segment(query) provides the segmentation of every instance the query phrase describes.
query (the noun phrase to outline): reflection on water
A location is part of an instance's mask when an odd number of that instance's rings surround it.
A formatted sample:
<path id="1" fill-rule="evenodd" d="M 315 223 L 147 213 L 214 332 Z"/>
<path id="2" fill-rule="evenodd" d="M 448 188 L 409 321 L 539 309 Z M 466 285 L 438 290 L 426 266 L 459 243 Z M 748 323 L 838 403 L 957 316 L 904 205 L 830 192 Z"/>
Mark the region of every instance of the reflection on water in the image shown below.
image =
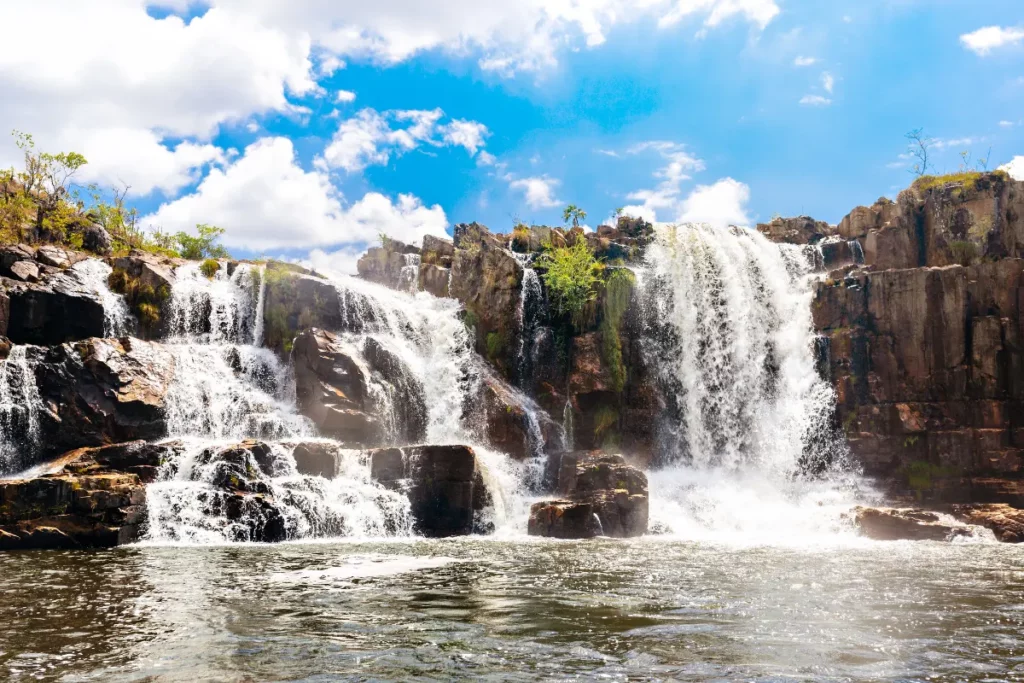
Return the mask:
<path id="1" fill-rule="evenodd" d="M 0 554 L 0 678 L 42 680 L 221 680 L 454 679 L 519 680 L 539 679 L 838 681 L 975 681 L 1024 679 L 1024 568 L 1018 547 L 997 545 L 863 544 L 801 549 L 741 548 L 648 539 L 635 542 L 505 542 L 466 540 L 216 547 L 132 547 L 93 553 L 36 552 Z"/>

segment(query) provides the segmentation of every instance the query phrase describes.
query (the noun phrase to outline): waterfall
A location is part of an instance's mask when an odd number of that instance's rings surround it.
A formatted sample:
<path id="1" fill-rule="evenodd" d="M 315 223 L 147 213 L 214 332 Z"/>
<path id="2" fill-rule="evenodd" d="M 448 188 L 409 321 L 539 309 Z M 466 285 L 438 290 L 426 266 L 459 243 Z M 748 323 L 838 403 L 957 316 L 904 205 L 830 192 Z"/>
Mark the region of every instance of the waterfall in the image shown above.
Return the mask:
<path id="1" fill-rule="evenodd" d="M 350 536 L 362 537 L 411 535 L 411 520 L 407 498 L 370 480 L 366 458 L 360 451 L 341 451 L 341 472 L 332 480 L 298 474 L 291 452 L 298 441 L 322 443 L 337 450 L 337 443 L 317 437 L 313 424 L 296 412 L 292 371 L 270 351 L 249 344 L 260 337 L 264 280 L 261 270 L 241 263 L 229 277 L 224 266 L 209 279 L 192 263 L 179 268 L 169 302 L 170 348 L 176 359 L 176 374 L 166 397 L 169 440 L 184 443 L 161 471 L 159 480 L 148 487 L 149 528 L 146 539 L 155 542 L 226 542 L 245 539 L 246 530 L 271 521 L 255 497 L 239 513 L 237 500 L 215 485 L 222 466 L 214 452 L 248 438 L 265 440 L 274 449 L 274 472 L 259 474 L 258 489 L 271 495 L 284 519 L 287 538 Z M 336 276 L 329 280 L 339 294 L 339 342 L 357 363 L 366 366 L 371 396 L 397 444 L 401 411 L 393 384 L 369 372 L 368 349 L 395 355 L 408 371 L 408 380 L 422 391 L 425 407 L 425 442 L 436 444 L 467 444 L 475 448 L 495 504 L 489 514 L 496 527 L 525 527 L 526 500 L 521 494 L 523 467 L 482 445 L 481 428 L 468 417 L 479 398 L 482 361 L 474 354 L 471 336 L 460 319 L 457 301 L 396 291 L 349 276 Z"/>
<path id="2" fill-rule="evenodd" d="M 38 447 L 40 437 L 38 416 L 41 403 L 34 373 L 28 362 L 26 345 L 12 346 L 7 358 L 0 362 L 0 474 L 16 471 L 22 464 L 23 456 Z"/>
<path id="3" fill-rule="evenodd" d="M 844 448 L 829 436 L 834 392 L 816 371 L 811 317 L 812 267 L 799 247 L 774 244 L 758 233 L 743 229 L 687 225 L 662 227 L 647 253 L 647 274 L 641 279 L 649 329 L 644 345 L 650 367 L 655 368 L 668 405 L 662 427 L 662 470 L 651 473 L 652 519 L 674 533 L 716 535 L 722 533 L 773 535 L 821 530 L 819 525 L 838 524 L 837 516 L 824 513 L 820 506 L 848 509 L 851 492 L 841 474 L 815 483 L 800 475 L 808 463 L 830 463 L 834 473 Z"/>
<path id="4" fill-rule="evenodd" d="M 132 334 L 136 325 L 123 296 L 112 291 L 107 282 L 113 269 L 100 259 L 88 258 L 77 263 L 55 277 L 73 282 L 76 288 L 98 295 L 104 310 L 104 337 L 118 337 Z"/>
<path id="5" fill-rule="evenodd" d="M 421 261 L 421 256 L 418 254 L 403 254 L 404 265 L 402 267 L 399 274 L 399 281 L 400 289 L 405 292 L 414 293 L 418 290 L 418 284 L 419 268 Z"/>
<path id="6" fill-rule="evenodd" d="M 533 370 L 533 347 L 544 313 L 545 300 L 539 277 L 534 269 L 529 267 L 524 267 L 519 306 L 517 317 L 520 332 L 517 358 L 516 379 L 520 387 L 524 388 L 528 387 Z"/>

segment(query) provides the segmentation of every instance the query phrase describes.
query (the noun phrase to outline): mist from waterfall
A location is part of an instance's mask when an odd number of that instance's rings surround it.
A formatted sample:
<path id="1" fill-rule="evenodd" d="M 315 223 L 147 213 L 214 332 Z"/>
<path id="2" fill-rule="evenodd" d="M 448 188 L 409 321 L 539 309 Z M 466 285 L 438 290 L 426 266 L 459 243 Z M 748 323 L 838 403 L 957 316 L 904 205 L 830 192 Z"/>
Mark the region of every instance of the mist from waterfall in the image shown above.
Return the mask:
<path id="1" fill-rule="evenodd" d="M 661 467 L 650 473 L 652 527 L 675 535 L 713 540 L 732 538 L 757 542 L 830 536 L 847 527 L 840 515 L 855 503 L 859 482 L 846 465 L 845 448 L 831 424 L 835 396 L 829 382 L 817 374 L 814 355 L 815 337 L 811 317 L 813 265 L 802 248 L 772 243 L 757 232 L 739 228 L 720 229 L 702 225 L 661 226 L 647 252 L 645 269 L 640 280 L 647 324 L 643 350 L 656 373 L 667 404 L 660 429 Z"/>

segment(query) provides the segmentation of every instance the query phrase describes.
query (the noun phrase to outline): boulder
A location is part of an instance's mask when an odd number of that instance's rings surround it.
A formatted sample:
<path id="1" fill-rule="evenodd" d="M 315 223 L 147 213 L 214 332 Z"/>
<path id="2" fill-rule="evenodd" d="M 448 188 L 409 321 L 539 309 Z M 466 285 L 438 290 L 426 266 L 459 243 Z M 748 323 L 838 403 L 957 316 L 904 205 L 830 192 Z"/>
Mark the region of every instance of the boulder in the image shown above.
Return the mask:
<path id="1" fill-rule="evenodd" d="M 16 263 L 23 261 L 35 262 L 35 249 L 25 244 L 8 245 L 0 246 L 0 276 L 7 277 L 11 277 L 11 267 Z"/>
<path id="2" fill-rule="evenodd" d="M 75 255 L 59 247 L 52 245 L 45 245 L 39 247 L 36 251 L 36 260 L 42 264 L 62 269 L 70 267 L 75 262 L 83 257 Z"/>
<path id="3" fill-rule="evenodd" d="M 301 442 L 295 446 L 292 453 L 298 473 L 304 475 L 322 477 L 326 479 L 334 479 L 341 472 L 341 462 L 342 454 L 335 444 L 328 442 L 314 442 Z"/>
<path id="4" fill-rule="evenodd" d="M 938 514 L 914 509 L 856 507 L 853 512 L 855 523 L 861 534 L 871 539 L 884 541 L 901 540 L 921 540 L 948 541 L 958 536 L 969 536 L 974 533 L 971 527 L 942 522 Z"/>
<path id="5" fill-rule="evenodd" d="M 557 491 L 564 499 L 540 502 L 532 505 L 528 529 L 529 534 L 559 538 L 591 538 L 599 535 L 620 538 L 640 536 L 647 532 L 649 513 L 648 486 L 646 475 L 638 469 L 627 464 L 622 455 L 611 455 L 598 452 L 582 452 L 557 455 L 549 464 Z"/>
<path id="6" fill-rule="evenodd" d="M 389 434 L 394 441 L 405 443 L 414 443 L 422 441 L 426 435 L 428 415 L 424 388 L 419 380 L 399 356 L 372 337 L 366 337 L 363 346 L 363 356 L 376 383 L 391 387 L 387 393 L 391 402 L 391 414 L 387 417 Z M 369 409 L 368 402 L 363 403 Z"/>
<path id="7" fill-rule="evenodd" d="M 453 256 L 454 258 L 455 247 L 452 241 L 431 235 L 426 235 L 423 239 L 423 244 L 421 254 L 422 258 L 421 263 L 424 265 L 435 265 L 447 269 L 451 267 Z"/>
<path id="8" fill-rule="evenodd" d="M 483 435 L 490 446 L 509 455 L 516 460 L 524 460 L 539 454 L 561 448 L 563 437 L 560 425 L 556 424 L 545 411 L 528 397 L 489 372 L 484 372 L 479 385 L 480 395 L 474 406 L 474 417 L 483 427 Z"/>
<path id="9" fill-rule="evenodd" d="M 40 399 L 47 408 L 40 415 L 42 430 L 48 436 L 43 440 L 44 453 L 79 447 L 144 439 L 149 440 L 160 438 L 166 432 L 165 397 L 174 374 L 174 356 L 159 344 L 126 337 L 119 340 L 94 338 L 72 344 L 64 344 L 45 349 L 32 349 L 30 361 L 33 366 Z"/>
<path id="10" fill-rule="evenodd" d="M 963 523 L 985 527 L 992 530 L 999 541 L 1010 543 L 1024 543 L 1024 509 L 1019 509 L 1003 504 L 976 504 L 972 505 L 953 505 L 951 514 Z"/>
<path id="11" fill-rule="evenodd" d="M 420 290 L 425 291 L 436 297 L 445 298 L 449 296 L 450 268 L 428 263 L 421 263 L 418 275 L 418 286 Z"/>
<path id="12" fill-rule="evenodd" d="M 418 446 L 402 448 L 377 449 L 368 453 L 371 465 L 371 477 L 386 487 L 405 491 L 409 498 L 416 532 L 427 537 L 444 537 L 469 534 L 482 529 L 482 512 L 492 501 L 485 485 L 475 453 L 469 446 L 447 446 Z"/>
<path id="13" fill-rule="evenodd" d="M 295 340 L 292 356 L 295 369 L 298 410 L 311 419 L 323 433 L 347 443 L 360 444 L 375 442 L 381 437 L 381 426 L 376 417 L 362 411 L 369 394 L 369 374 L 350 354 L 341 351 L 338 338 L 329 332 L 315 328 L 300 334 Z"/>
<path id="14" fill-rule="evenodd" d="M 82 245 L 85 250 L 104 256 L 110 254 L 113 245 L 113 241 L 109 234 L 103 226 L 96 223 L 92 223 L 85 227 L 82 232 Z"/>
<path id="15" fill-rule="evenodd" d="M 128 256 L 116 258 L 111 263 L 112 269 L 122 271 L 141 286 L 151 287 L 155 291 L 163 290 L 169 293 L 176 280 L 174 272 L 177 267 L 185 263 L 182 259 L 178 259 L 156 255 L 138 250 L 132 250 Z"/>

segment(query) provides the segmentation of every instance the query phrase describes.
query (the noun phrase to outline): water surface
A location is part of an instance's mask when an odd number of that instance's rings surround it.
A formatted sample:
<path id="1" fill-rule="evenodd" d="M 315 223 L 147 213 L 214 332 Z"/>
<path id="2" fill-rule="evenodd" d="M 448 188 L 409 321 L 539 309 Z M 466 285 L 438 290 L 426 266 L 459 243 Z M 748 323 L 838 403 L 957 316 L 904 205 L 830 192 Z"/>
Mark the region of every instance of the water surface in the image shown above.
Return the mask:
<path id="1" fill-rule="evenodd" d="M 993 544 L 874 543 L 855 541 L 809 548 L 738 547 L 657 539 L 578 542 L 463 539 L 289 544 L 274 546 L 170 547 L 138 546 L 98 552 L 26 552 L 0 555 L 0 679 L 65 681 L 462 680 L 985 681 L 1024 680 L 1024 563 L 1018 547 Z"/>

